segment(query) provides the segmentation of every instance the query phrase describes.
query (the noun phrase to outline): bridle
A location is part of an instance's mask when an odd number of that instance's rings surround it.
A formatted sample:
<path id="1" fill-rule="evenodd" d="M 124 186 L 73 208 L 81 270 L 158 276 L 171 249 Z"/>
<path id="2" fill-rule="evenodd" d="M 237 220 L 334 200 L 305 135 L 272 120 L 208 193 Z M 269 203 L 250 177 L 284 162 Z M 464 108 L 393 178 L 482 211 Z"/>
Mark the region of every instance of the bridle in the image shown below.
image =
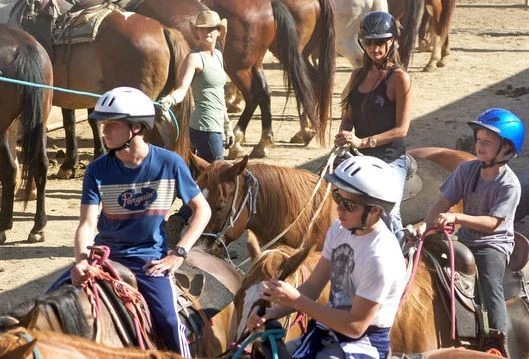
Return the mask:
<path id="1" fill-rule="evenodd" d="M 214 238 L 214 244 L 218 244 L 223 247 L 227 256 L 228 260 L 230 260 L 230 258 L 225 240 L 226 233 L 234 227 L 236 222 L 237 222 L 246 206 L 248 206 L 249 214 L 246 223 L 246 227 L 251 219 L 252 214 L 256 214 L 257 203 L 257 199 L 259 191 L 259 183 L 256 177 L 247 169 L 242 172 L 246 174 L 246 192 L 237 209 L 236 202 L 241 189 L 240 176 L 239 174 L 235 179 L 235 190 L 231 204 L 231 209 L 223 224 L 222 229 L 218 232 L 206 232 L 202 233 L 202 236 Z"/>

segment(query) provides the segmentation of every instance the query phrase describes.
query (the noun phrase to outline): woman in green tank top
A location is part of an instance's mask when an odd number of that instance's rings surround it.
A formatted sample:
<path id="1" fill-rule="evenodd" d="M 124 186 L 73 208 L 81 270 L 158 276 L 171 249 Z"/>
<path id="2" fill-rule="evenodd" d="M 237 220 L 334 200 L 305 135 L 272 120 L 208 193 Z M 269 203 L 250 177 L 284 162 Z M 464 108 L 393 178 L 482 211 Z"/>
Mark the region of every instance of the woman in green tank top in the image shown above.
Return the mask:
<path id="1" fill-rule="evenodd" d="M 217 39 L 225 36 L 227 23 L 226 19 L 221 20 L 217 12 L 207 10 L 199 13 L 191 25 L 195 36 L 199 41 L 199 48 L 188 55 L 182 65 L 182 70 L 179 75 L 178 86 L 174 91 L 160 100 L 161 105 L 165 111 L 172 106 L 182 101 L 191 86 L 195 104 L 190 123 L 190 137 L 193 150 L 197 152 L 199 156 L 210 162 L 224 159 L 223 133 L 228 148 L 234 145 L 234 138 L 225 103 L 224 88 L 227 78 L 224 71 L 222 53 L 215 48 Z"/>

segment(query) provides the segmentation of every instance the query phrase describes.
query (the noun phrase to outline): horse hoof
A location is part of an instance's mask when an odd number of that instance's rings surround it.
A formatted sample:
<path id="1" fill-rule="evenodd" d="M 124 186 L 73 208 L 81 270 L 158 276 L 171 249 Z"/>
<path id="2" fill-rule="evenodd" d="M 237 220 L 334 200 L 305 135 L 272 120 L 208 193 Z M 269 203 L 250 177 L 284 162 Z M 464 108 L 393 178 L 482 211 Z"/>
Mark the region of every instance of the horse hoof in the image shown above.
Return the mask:
<path id="1" fill-rule="evenodd" d="M 5 231 L 1 231 L 0 234 L 0 244 L 2 244 L 6 241 L 7 237 L 6 236 Z"/>
<path id="2" fill-rule="evenodd" d="M 64 169 L 60 168 L 57 173 L 57 178 L 60 179 L 70 179 L 75 178 L 75 170 L 71 169 Z"/>
<path id="3" fill-rule="evenodd" d="M 246 155 L 246 151 L 244 150 L 240 144 L 236 143 L 233 147 L 229 149 L 229 153 L 228 154 L 227 159 L 231 160 L 244 157 Z"/>
<path id="4" fill-rule="evenodd" d="M 232 104 L 228 104 L 227 107 L 227 112 L 230 113 L 240 113 L 243 109 L 243 107 L 239 105 Z"/>
<path id="5" fill-rule="evenodd" d="M 437 67 L 433 64 L 428 64 L 423 70 L 423 72 L 433 72 L 437 70 Z"/>
<path id="6" fill-rule="evenodd" d="M 250 154 L 250 158 L 264 158 L 267 156 L 268 150 L 266 147 L 260 146 L 258 145 L 253 148 Z"/>
<path id="7" fill-rule="evenodd" d="M 440 68 L 445 67 L 446 63 L 442 60 L 437 63 L 437 67 Z"/>
<path id="8" fill-rule="evenodd" d="M 30 233 L 27 240 L 30 243 L 38 243 L 43 242 L 45 241 L 45 237 L 43 232 L 39 232 L 37 233 Z"/>
<path id="9" fill-rule="evenodd" d="M 306 146 L 310 143 L 316 133 L 313 131 L 306 131 L 300 130 L 290 139 L 290 143 L 295 144 L 302 144 Z"/>

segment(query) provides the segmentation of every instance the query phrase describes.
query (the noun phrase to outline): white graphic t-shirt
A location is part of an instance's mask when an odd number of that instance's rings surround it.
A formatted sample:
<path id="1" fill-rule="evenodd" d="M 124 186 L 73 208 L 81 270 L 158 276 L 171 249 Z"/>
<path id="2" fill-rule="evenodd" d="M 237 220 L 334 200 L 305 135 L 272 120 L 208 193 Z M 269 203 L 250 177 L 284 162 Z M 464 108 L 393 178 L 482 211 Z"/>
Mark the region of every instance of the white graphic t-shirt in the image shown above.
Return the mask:
<path id="1" fill-rule="evenodd" d="M 398 241 L 382 222 L 378 224 L 376 229 L 365 235 L 361 236 L 351 234 L 351 230 L 343 228 L 339 220 L 331 225 L 327 233 L 322 255 L 331 262 L 331 291 L 329 301 L 331 306 L 335 308 L 350 308 L 355 295 L 381 304 L 380 309 L 371 324 L 384 329 L 392 326 L 405 285 L 405 262 Z"/>

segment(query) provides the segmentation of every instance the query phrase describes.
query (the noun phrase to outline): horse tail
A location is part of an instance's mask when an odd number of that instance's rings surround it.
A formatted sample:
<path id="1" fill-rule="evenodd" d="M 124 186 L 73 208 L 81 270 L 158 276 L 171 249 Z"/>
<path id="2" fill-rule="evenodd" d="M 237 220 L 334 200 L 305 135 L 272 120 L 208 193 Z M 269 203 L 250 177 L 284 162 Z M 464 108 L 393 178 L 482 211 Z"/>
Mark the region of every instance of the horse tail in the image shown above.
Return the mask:
<path id="1" fill-rule="evenodd" d="M 309 42 L 306 47 L 307 51 L 304 51 L 307 57 L 312 52 L 314 47 L 319 43 L 317 68 L 310 67 L 313 74 L 314 83 L 314 87 L 317 91 L 318 105 L 317 109 L 319 114 L 320 124 L 324 126 L 328 119 L 332 117 L 332 101 L 335 66 L 336 49 L 335 48 L 334 5 L 333 0 L 319 0 L 320 8 L 320 15 L 317 21 L 314 32 Z"/>
<path id="2" fill-rule="evenodd" d="M 420 2 L 413 0 L 406 0 L 407 4 L 403 7 L 406 9 L 402 23 L 404 30 L 402 36 L 399 40 L 399 46 L 400 44 L 399 53 L 400 59 L 404 68 L 407 69 L 411 61 L 412 52 L 417 34 L 417 25 L 420 20 L 419 16 L 421 12 L 421 7 Z"/>
<path id="3" fill-rule="evenodd" d="M 318 119 L 316 115 L 315 98 L 307 68 L 306 63 L 299 51 L 299 44 L 295 21 L 292 15 L 286 6 L 279 0 L 272 0 L 272 6 L 273 14 L 277 27 L 277 31 L 275 41 L 279 58 L 284 69 L 284 79 L 287 85 L 287 98 L 293 88 L 297 103 L 297 108 L 299 116 L 306 115 L 311 123 L 321 143 L 325 143 L 325 123 L 319 123 Z"/>
<path id="4" fill-rule="evenodd" d="M 190 50 L 189 46 L 180 32 L 175 29 L 165 27 L 164 34 L 170 53 L 170 61 L 168 78 L 163 93 L 168 94 L 172 89 L 176 88 L 181 64 L 183 63 Z M 189 123 L 192 106 L 192 96 L 189 90 L 178 108 L 177 115 L 179 129 L 178 138 L 174 150 L 183 158 L 186 163 L 189 163 L 190 154 Z"/>
<path id="5" fill-rule="evenodd" d="M 49 164 L 40 162 L 45 155 L 44 130 L 45 132 L 45 91 L 50 91 L 39 87 L 23 85 L 19 85 L 19 89 L 21 106 L 21 112 L 20 119 L 22 126 L 21 154 L 22 170 L 22 177 L 25 187 L 22 196 L 25 205 L 29 200 L 32 188 L 32 184 L 36 177 L 36 169 Z M 15 73 L 15 78 L 20 80 L 42 85 L 46 79 L 46 69 L 39 48 L 33 44 L 23 44 L 18 47 L 14 55 L 13 66 Z"/>

